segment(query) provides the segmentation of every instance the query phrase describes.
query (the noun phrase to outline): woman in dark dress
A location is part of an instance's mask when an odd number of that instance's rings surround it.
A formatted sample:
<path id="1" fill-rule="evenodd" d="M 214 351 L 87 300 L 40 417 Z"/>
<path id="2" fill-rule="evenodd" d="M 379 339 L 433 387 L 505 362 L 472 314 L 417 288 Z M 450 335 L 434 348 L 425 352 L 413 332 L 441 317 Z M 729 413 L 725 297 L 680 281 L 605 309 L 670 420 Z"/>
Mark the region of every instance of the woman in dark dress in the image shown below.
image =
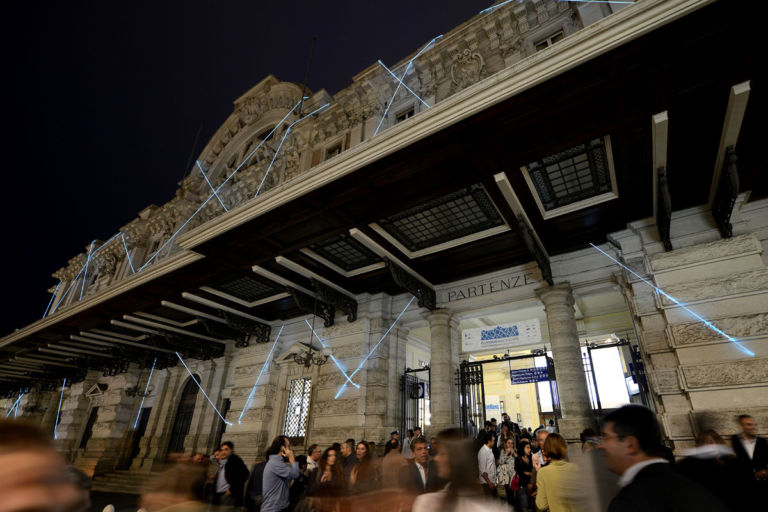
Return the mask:
<path id="1" fill-rule="evenodd" d="M 519 451 L 520 456 L 515 459 L 515 471 L 519 478 L 519 488 L 517 492 L 517 500 L 519 512 L 528 512 L 532 507 L 533 503 L 527 489 L 531 482 L 531 477 L 533 468 L 530 443 L 526 440 L 522 440 Z"/>
<path id="2" fill-rule="evenodd" d="M 314 469 L 310 475 L 310 479 L 307 494 L 308 496 L 337 498 L 343 496 L 346 485 L 342 468 L 338 461 L 338 454 L 336 450 L 331 447 L 324 451 L 318 463 L 318 467 Z"/>
<path id="3" fill-rule="evenodd" d="M 356 446 L 356 456 L 359 462 L 353 469 L 350 476 L 349 485 L 350 494 L 360 494 L 372 491 L 378 488 L 378 479 L 377 468 L 372 458 L 368 443 L 364 441 L 359 441 Z"/>

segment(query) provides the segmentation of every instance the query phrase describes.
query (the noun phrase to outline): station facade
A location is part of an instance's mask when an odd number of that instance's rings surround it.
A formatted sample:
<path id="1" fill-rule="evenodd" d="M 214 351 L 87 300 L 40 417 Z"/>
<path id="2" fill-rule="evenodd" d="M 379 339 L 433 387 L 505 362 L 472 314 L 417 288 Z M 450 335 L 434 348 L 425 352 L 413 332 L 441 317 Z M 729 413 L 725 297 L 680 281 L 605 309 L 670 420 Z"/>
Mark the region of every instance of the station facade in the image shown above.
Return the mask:
<path id="1" fill-rule="evenodd" d="M 747 50 L 714 78 L 707 60 L 688 57 L 719 51 L 738 34 L 748 2 L 643 0 L 624 8 L 540 0 L 508 3 L 478 15 L 391 67 L 394 76 L 377 63 L 355 77 L 352 85 L 333 96 L 267 77 L 235 102 L 235 110 L 210 141 L 171 202 L 145 209 L 113 238 L 93 244 L 53 275 L 59 279 L 46 317 L 0 340 L 0 383 L 6 393 L 2 408 L 55 434 L 58 449 L 89 474 L 150 473 L 172 452 L 211 452 L 223 440 L 231 440 L 246 462 L 255 462 L 275 435 L 288 434 L 300 448 L 355 438 L 383 443 L 391 431 L 422 426 L 428 436 L 457 425 L 470 433 L 504 411 L 523 426 L 535 428 L 551 418 L 571 442 L 604 411 L 632 401 L 656 410 L 667 440 L 676 451 L 691 446 L 697 432 L 711 427 L 724 435 L 736 431 L 735 416 L 746 411 L 768 426 L 768 187 L 765 180 L 764 92 L 751 74 L 758 58 Z"/>

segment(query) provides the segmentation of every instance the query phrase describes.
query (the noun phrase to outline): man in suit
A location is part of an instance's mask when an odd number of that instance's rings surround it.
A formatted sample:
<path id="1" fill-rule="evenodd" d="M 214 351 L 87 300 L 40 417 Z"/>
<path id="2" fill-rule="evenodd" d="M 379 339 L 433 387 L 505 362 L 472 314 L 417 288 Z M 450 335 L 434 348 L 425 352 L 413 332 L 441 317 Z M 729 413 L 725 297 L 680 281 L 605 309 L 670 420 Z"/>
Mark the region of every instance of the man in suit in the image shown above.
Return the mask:
<path id="1" fill-rule="evenodd" d="M 414 438 L 412 443 L 413 457 L 413 461 L 406 466 L 400 473 L 400 487 L 414 494 L 420 494 L 428 492 L 434 492 L 441 489 L 446 484 L 440 480 L 433 462 L 429 461 L 428 443 L 424 437 Z"/>
<path id="2" fill-rule="evenodd" d="M 768 482 L 768 441 L 764 438 L 758 437 L 758 425 L 754 418 L 749 415 L 739 415 L 738 420 L 743 433 L 732 436 L 732 447 L 738 458 L 748 465 L 754 473 L 756 480 Z"/>
<path id="3" fill-rule="evenodd" d="M 726 506 L 701 486 L 675 472 L 671 464 L 660 456 L 662 444 L 660 429 L 653 412 L 640 405 L 627 405 L 608 414 L 605 418 L 601 435 L 602 441 L 600 448 L 605 456 L 607 468 L 621 476 L 618 483 L 621 489 L 609 505 L 608 512 L 662 511 L 690 512 L 726 512 Z"/>
<path id="4" fill-rule="evenodd" d="M 223 443 L 220 448 L 220 457 L 218 461 L 218 468 L 213 480 L 214 496 L 214 504 L 225 506 L 238 507 L 242 507 L 244 499 L 244 485 L 248 479 L 249 473 L 247 467 L 240 457 L 234 454 L 234 447 L 232 442 L 228 441 Z"/>

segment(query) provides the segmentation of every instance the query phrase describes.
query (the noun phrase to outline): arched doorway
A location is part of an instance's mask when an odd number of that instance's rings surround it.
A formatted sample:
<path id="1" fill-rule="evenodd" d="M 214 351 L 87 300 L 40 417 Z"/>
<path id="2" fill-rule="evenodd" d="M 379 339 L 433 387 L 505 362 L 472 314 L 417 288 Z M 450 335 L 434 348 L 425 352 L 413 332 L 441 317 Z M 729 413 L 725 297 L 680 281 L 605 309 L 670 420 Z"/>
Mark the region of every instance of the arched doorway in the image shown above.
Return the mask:
<path id="1" fill-rule="evenodd" d="M 199 388 L 195 380 L 199 379 L 198 375 L 187 379 L 181 396 L 180 401 L 171 431 L 171 438 L 168 447 L 168 453 L 179 452 L 184 452 L 184 439 L 189 432 Z"/>

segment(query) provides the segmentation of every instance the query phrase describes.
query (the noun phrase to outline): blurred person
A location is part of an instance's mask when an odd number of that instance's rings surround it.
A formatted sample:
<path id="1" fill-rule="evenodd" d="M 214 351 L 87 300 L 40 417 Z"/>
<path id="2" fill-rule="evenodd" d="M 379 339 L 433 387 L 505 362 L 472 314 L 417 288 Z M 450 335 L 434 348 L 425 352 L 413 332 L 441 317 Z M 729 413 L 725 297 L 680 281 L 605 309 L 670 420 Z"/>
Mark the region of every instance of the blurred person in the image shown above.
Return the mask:
<path id="1" fill-rule="evenodd" d="M 262 482 L 262 497 L 261 512 L 277 512 L 287 509 L 290 503 L 289 482 L 298 479 L 300 475 L 299 465 L 294 456 L 288 437 L 282 435 L 275 437 L 266 452 L 267 459 Z"/>
<path id="2" fill-rule="evenodd" d="M 318 444 L 311 444 L 307 451 L 307 462 L 306 475 L 308 476 L 317 466 L 318 462 L 322 455 L 323 451 Z"/>
<path id="3" fill-rule="evenodd" d="M 546 439 L 550 433 L 545 429 L 541 428 L 536 430 L 535 437 L 536 440 L 535 447 L 532 443 L 532 449 L 537 448 L 534 454 L 533 459 L 534 471 L 538 471 L 544 466 L 548 463 L 543 456 L 542 449 Z"/>
<path id="4" fill-rule="evenodd" d="M 495 445 L 495 432 L 491 431 L 484 431 L 481 435 L 480 441 L 482 444 L 477 453 L 477 464 L 479 477 L 478 478 L 483 490 L 488 496 L 496 496 L 496 472 L 495 459 L 491 448 Z"/>
<path id="5" fill-rule="evenodd" d="M 513 437 L 508 437 L 501 448 L 499 460 L 497 467 L 497 491 L 504 494 L 504 497 L 510 506 L 514 506 L 515 502 L 515 493 L 508 488 L 515 474 L 515 460 L 517 456 L 515 445 L 515 441 Z"/>
<path id="6" fill-rule="evenodd" d="M 401 471 L 409 464 L 399 451 L 399 440 L 393 439 L 387 444 L 392 446 L 388 453 L 383 457 L 381 465 L 382 484 L 382 488 L 388 489 L 398 487 Z"/>
<path id="7" fill-rule="evenodd" d="M 434 457 L 436 455 L 437 451 L 437 440 L 435 437 L 431 437 L 429 443 L 428 447 L 429 455 L 430 457 Z"/>
<path id="8" fill-rule="evenodd" d="M 555 429 L 554 420 L 550 419 L 545 429 L 548 433 L 555 433 Z"/>
<path id="9" fill-rule="evenodd" d="M 499 449 L 499 456 L 501 451 L 506 443 L 507 439 L 511 439 L 515 442 L 514 436 L 511 432 L 507 423 L 502 423 L 500 426 L 500 432 L 497 439 L 497 446 Z"/>
<path id="10" fill-rule="evenodd" d="M 515 460 L 515 471 L 519 479 L 519 486 L 516 492 L 518 512 L 527 512 L 532 508 L 533 504 L 530 495 L 532 488 L 532 482 L 533 466 L 531 448 L 531 444 L 527 439 L 523 439 L 518 450 L 518 456 Z"/>
<path id="11" fill-rule="evenodd" d="M 423 437 L 414 440 L 412 445 L 414 458 L 400 473 L 399 482 L 401 488 L 413 494 L 421 494 L 425 492 L 433 492 L 439 490 L 445 483 L 440 480 L 433 462 L 429 462 L 429 456 L 427 442 Z"/>
<path id="12" fill-rule="evenodd" d="M 498 423 L 496 418 L 491 418 L 491 426 L 493 431 L 498 435 L 499 432 L 500 426 Z"/>
<path id="13" fill-rule="evenodd" d="M 158 476 L 150 480 L 150 484 L 141 497 L 139 502 L 140 508 L 149 512 L 204 512 L 207 507 L 202 498 L 207 475 L 204 469 L 198 465 L 184 464 L 178 464 L 163 472 Z"/>
<path id="14" fill-rule="evenodd" d="M 245 507 L 248 512 L 258 512 L 260 511 L 263 498 L 263 476 L 267 461 L 265 460 L 257 463 L 252 467 L 250 476 L 246 487 L 245 498 Z"/>
<path id="15" fill-rule="evenodd" d="M 244 499 L 244 486 L 248 479 L 249 472 L 247 467 L 240 457 L 234 454 L 234 446 L 232 442 L 228 441 L 221 444 L 219 451 L 220 452 L 217 469 L 213 479 L 213 504 L 229 507 L 242 507 Z"/>
<path id="16" fill-rule="evenodd" d="M 599 445 L 599 439 L 596 432 L 591 428 L 586 428 L 580 433 L 580 437 L 581 447 L 582 453 L 596 449 Z"/>
<path id="17" fill-rule="evenodd" d="M 379 462 L 378 459 L 378 455 L 375 442 L 372 441 L 368 443 L 369 448 L 369 452 L 373 463 L 378 466 Z"/>
<path id="18" fill-rule="evenodd" d="M 750 466 L 753 472 L 755 480 L 765 482 L 760 486 L 764 488 L 768 485 L 768 441 L 764 438 L 758 436 L 758 424 L 752 416 L 745 414 L 738 416 L 738 421 L 742 432 L 732 437 L 732 446 L 736 456 Z"/>
<path id="19" fill-rule="evenodd" d="M 540 510 L 548 510 L 552 512 L 570 512 L 583 511 L 585 507 L 579 484 L 579 470 L 575 464 L 567 461 L 568 447 L 564 438 L 557 433 L 549 433 L 542 447 L 543 456 L 549 463 L 541 468 L 537 476 L 537 493 L 535 501 L 536 507 Z"/>
<path id="20" fill-rule="evenodd" d="M 349 483 L 351 474 L 354 468 L 359 462 L 355 454 L 355 444 L 353 439 L 349 439 L 341 445 L 342 463 L 342 468 L 345 476 L 345 480 Z"/>
<path id="21" fill-rule="evenodd" d="M 752 474 L 750 466 L 743 460 L 738 458 L 731 447 L 727 445 L 720 435 L 713 430 L 707 430 L 698 434 L 696 438 L 696 447 L 685 452 L 686 457 L 677 464 L 676 469 L 679 473 L 698 483 L 719 497 L 722 502 L 731 510 L 735 511 L 748 509 L 750 503 L 755 503 L 757 498 L 754 494 L 755 490 L 751 484 Z"/>
<path id="22" fill-rule="evenodd" d="M 611 502 L 607 511 L 614 512 L 632 511 L 719 512 L 727 510 L 717 498 L 698 484 L 675 472 L 671 464 L 662 457 L 663 449 L 660 429 L 653 412 L 641 405 L 626 405 L 606 415 L 602 429 L 600 449 L 604 455 L 609 469 L 620 475 L 619 484 L 621 489 Z"/>
<path id="23" fill-rule="evenodd" d="M 322 454 L 317 467 L 310 475 L 307 493 L 308 496 L 324 498 L 339 498 L 344 495 L 346 485 L 340 459 L 340 455 L 334 448 L 328 448 Z"/>
<path id="24" fill-rule="evenodd" d="M 448 483 L 443 489 L 437 492 L 427 493 L 418 496 L 413 504 L 412 512 L 432 512 L 436 511 L 447 512 L 459 511 L 464 512 L 495 512 L 508 511 L 507 506 L 499 501 L 489 499 L 485 496 L 478 483 L 476 471 L 470 469 L 476 464 L 477 456 L 474 448 L 475 440 L 465 437 L 460 429 L 449 429 L 440 432 L 437 437 L 437 453 L 435 457 L 434 464 L 439 477 Z"/>
<path id="25" fill-rule="evenodd" d="M 420 426 L 416 426 L 413 428 L 414 438 L 415 439 L 422 437 L 424 435 Z"/>
<path id="26" fill-rule="evenodd" d="M 411 443 L 414 438 L 414 432 L 412 429 L 408 429 L 406 433 L 406 438 L 402 441 L 401 454 L 407 459 L 411 459 L 413 455 L 412 454 Z"/>
<path id="27" fill-rule="evenodd" d="M 199 452 L 194 452 L 190 458 L 190 462 L 195 463 L 193 464 L 203 465 L 204 462 L 207 467 L 207 464 L 210 459 L 203 454 Z"/>
<path id="28" fill-rule="evenodd" d="M 390 438 L 385 445 L 384 453 L 385 457 L 394 446 L 399 450 L 401 446 L 399 440 L 399 431 L 394 431 L 390 433 Z"/>
<path id="29" fill-rule="evenodd" d="M 36 426 L 19 421 L 0 420 L 0 512 L 86 512 L 91 503 L 86 489 L 89 484 L 89 478 L 77 470 L 70 469 L 42 433 Z"/>
<path id="30" fill-rule="evenodd" d="M 307 463 L 308 457 L 305 455 L 298 455 L 295 458 L 299 468 L 299 477 L 293 480 L 289 485 L 289 510 L 294 510 L 298 503 L 305 497 L 309 479 L 307 471 Z"/>
<path id="31" fill-rule="evenodd" d="M 352 494 L 361 494 L 375 490 L 378 486 L 378 477 L 376 468 L 370 453 L 369 444 L 365 441 L 361 441 L 356 444 L 355 455 L 359 463 L 352 469 L 349 480 L 349 492 Z"/>

